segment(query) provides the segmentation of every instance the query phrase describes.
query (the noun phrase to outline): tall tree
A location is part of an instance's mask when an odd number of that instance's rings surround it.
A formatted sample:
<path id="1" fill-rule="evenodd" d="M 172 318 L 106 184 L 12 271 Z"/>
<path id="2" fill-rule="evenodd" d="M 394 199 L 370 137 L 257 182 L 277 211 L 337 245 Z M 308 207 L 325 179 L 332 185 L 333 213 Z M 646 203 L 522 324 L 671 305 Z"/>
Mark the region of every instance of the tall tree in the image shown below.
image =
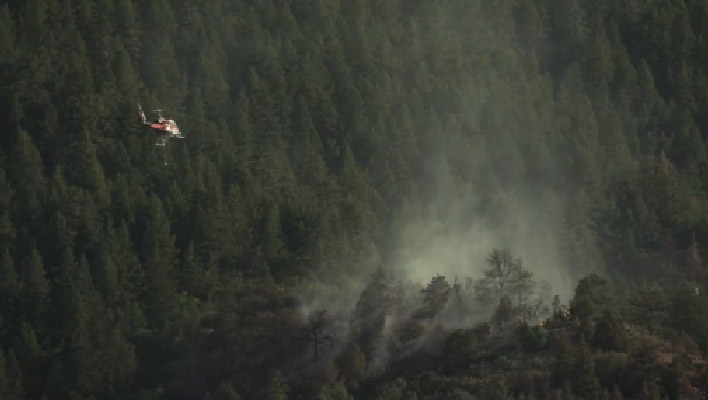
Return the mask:
<path id="1" fill-rule="evenodd" d="M 646 325 L 650 333 L 654 331 L 663 318 L 665 318 L 669 303 L 667 298 L 662 288 L 655 282 L 648 283 L 644 282 L 638 289 L 631 300 L 631 304 L 636 308 L 638 318 L 642 323 Z"/>
<path id="2" fill-rule="evenodd" d="M 484 276 L 476 284 L 475 288 L 478 292 L 478 299 L 482 301 L 487 301 L 492 300 L 497 303 L 503 297 L 513 292 L 515 283 L 520 284 L 520 289 L 527 286 L 529 274 L 523 270 L 521 259 L 515 258 L 508 249 L 494 249 L 489 254 L 487 260 L 489 268 L 483 272 Z M 520 290 L 517 299 L 522 300 L 527 294 Z"/>
<path id="3" fill-rule="evenodd" d="M 143 227 L 141 234 L 142 241 L 141 252 L 141 260 L 143 267 L 145 279 L 145 284 L 143 293 L 148 319 L 152 326 L 158 327 L 168 322 L 173 305 L 175 284 L 173 271 L 177 261 L 173 238 L 169 221 L 166 216 L 160 199 L 153 194 L 142 207 Z"/>

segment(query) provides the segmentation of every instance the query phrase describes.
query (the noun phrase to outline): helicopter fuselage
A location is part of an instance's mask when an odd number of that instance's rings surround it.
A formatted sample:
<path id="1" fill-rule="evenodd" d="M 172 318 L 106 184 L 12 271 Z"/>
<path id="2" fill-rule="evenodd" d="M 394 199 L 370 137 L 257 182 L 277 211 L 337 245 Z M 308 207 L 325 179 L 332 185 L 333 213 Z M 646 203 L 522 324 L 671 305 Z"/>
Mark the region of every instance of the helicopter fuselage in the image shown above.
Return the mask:
<path id="1" fill-rule="evenodd" d="M 149 123 L 148 126 L 152 129 L 159 134 L 179 134 L 180 132 L 178 125 L 173 121 L 171 120 L 167 120 L 163 122 Z"/>

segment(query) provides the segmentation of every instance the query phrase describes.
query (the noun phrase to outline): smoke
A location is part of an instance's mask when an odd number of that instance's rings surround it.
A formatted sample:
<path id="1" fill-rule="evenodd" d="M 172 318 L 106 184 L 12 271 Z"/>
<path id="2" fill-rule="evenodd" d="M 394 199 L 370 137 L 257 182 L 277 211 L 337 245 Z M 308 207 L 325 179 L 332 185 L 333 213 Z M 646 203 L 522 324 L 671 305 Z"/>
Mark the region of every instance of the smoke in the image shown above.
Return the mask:
<path id="1" fill-rule="evenodd" d="M 388 350 L 388 346 L 391 338 L 394 333 L 393 329 L 397 321 L 396 315 L 390 314 L 385 316 L 383 326 L 375 343 L 374 351 L 372 355 L 372 362 L 369 363 L 368 368 L 369 372 L 379 372 L 385 369 L 389 361 L 390 355 Z"/>
<path id="2" fill-rule="evenodd" d="M 567 216 L 572 213 L 575 192 L 558 185 L 558 176 L 564 175 L 559 163 L 567 154 L 552 154 L 542 136 L 554 122 L 553 83 L 522 68 L 528 61 L 509 54 L 514 38 L 495 36 L 497 29 L 480 18 L 477 24 L 480 32 L 488 32 L 484 39 L 469 44 L 479 52 L 502 51 L 509 60 L 496 70 L 489 65 L 460 78 L 458 98 L 446 100 L 454 110 L 436 108 L 439 119 L 434 132 L 421 140 L 435 143 L 426 145 L 436 150 L 415 161 L 424 167 L 413 194 L 398 205 L 392 205 L 394 217 L 385 249 L 362 245 L 359 260 L 353 263 L 349 255 L 341 255 L 349 274 L 335 277 L 336 283 L 302 290 L 303 315 L 308 315 L 314 310 L 324 308 L 339 321 L 337 332 L 340 338 L 350 337 L 347 321 L 380 260 L 379 253 L 391 254 L 384 266 L 392 281 L 401 281 L 406 288 L 421 286 L 405 296 L 406 305 L 393 314 L 387 315 L 379 336 L 372 366 L 379 368 L 394 360 L 386 343 L 397 342 L 397 327 L 407 322 L 422 299 L 415 294 L 438 274 L 443 275 L 452 286 L 456 280 L 468 294 L 473 290 L 471 282 L 482 277 L 488 255 L 494 248 L 506 248 L 523 261 L 524 268 L 532 272 L 536 281 L 551 283 L 551 292 L 538 290 L 532 300 L 541 295 L 544 304 L 550 304 L 553 294 L 558 294 L 562 302 L 567 303 L 573 294 L 577 280 L 588 271 L 578 268 L 581 263 L 568 256 L 568 243 L 572 244 L 574 255 L 583 254 L 583 248 L 594 245 L 569 235 Z M 442 328 L 446 330 L 472 327 L 489 319 L 494 310 L 472 302 L 468 298 L 465 312 L 447 307 L 432 320 L 425 323 L 423 332 L 406 346 L 403 355 L 416 351 Z M 450 34 L 456 36 L 457 23 L 449 23 Z M 447 40 L 438 44 L 442 49 L 451 47 Z M 443 110 L 455 115 L 450 120 Z M 455 20 L 455 15 L 447 14 L 448 19 Z M 440 50 L 431 46 L 431 53 Z"/>
<path id="3" fill-rule="evenodd" d="M 533 277 L 539 284 L 530 302 L 535 303 L 538 296 L 548 306 L 556 293 L 566 304 L 572 296 L 578 278 L 584 271 L 573 270 L 562 247 L 568 243 L 566 217 L 570 208 L 570 195 L 540 180 L 532 182 L 524 180 L 523 175 L 504 174 L 504 155 L 489 156 L 487 146 L 481 146 L 465 155 L 474 161 L 458 164 L 456 150 L 445 149 L 426 158 L 423 175 L 418 183 L 418 193 L 405 200 L 395 209 L 390 234 L 390 248 L 380 250 L 372 246 L 359 246 L 361 253 L 356 259 L 348 258 L 350 273 L 338 276 L 335 283 L 309 285 L 300 291 L 304 302 L 302 313 L 306 316 L 319 309 L 327 309 L 334 322 L 329 329 L 340 344 L 353 342 L 349 324 L 353 311 L 381 258 L 379 253 L 391 254 L 384 265 L 390 285 L 398 282 L 408 289 L 397 308 L 387 314 L 379 332 L 368 366 L 371 373 L 385 369 L 388 365 L 414 353 L 438 350 L 446 332 L 456 329 L 469 329 L 490 320 L 495 308 L 473 302 L 473 282 L 481 278 L 488 267 L 487 258 L 493 249 L 506 248 L 523 261 L 523 267 L 533 273 Z M 416 320 L 415 313 L 423 304 L 420 292 L 437 274 L 443 275 L 451 286 L 458 282 L 465 294 L 462 307 L 453 305 L 454 301 L 452 292 L 448 303 L 432 320 L 416 321 L 418 332 L 406 341 L 399 339 L 410 321 Z M 347 346 L 336 346 L 336 350 L 327 356 L 334 357 Z M 543 281 L 551 285 L 550 292 L 541 290 Z M 459 165 L 467 167 L 463 172 Z"/>
<path id="4" fill-rule="evenodd" d="M 488 267 L 486 259 L 494 248 L 506 248 L 523 260 L 524 268 L 531 271 L 539 284 L 530 302 L 535 303 L 538 296 L 548 306 L 554 294 L 558 294 L 565 303 L 571 298 L 578 277 L 563 259 L 562 247 L 564 205 L 562 196 L 522 182 L 490 187 L 456 176 L 438 160 L 439 164 L 427 203 L 417 199 L 403 202 L 396 215 L 393 227 L 393 257 L 384 265 L 391 287 L 399 283 L 405 290 L 398 307 L 388 310 L 378 335 L 368 366 L 370 374 L 384 370 L 390 364 L 415 353 L 439 350 L 446 331 L 472 328 L 480 323 L 489 321 L 495 309 L 475 302 L 472 282 L 481 278 Z M 327 357 L 335 357 L 356 339 L 349 330 L 352 313 L 366 286 L 371 282 L 372 272 L 379 260 L 378 252 L 372 251 L 360 273 L 341 278 L 337 284 L 313 284 L 301 292 L 304 302 L 302 313 L 307 316 L 316 310 L 326 308 L 333 322 L 330 326 L 330 333 L 337 338 L 338 346 Z M 416 319 L 415 314 L 423 305 L 421 290 L 438 274 L 443 275 L 452 287 L 448 302 L 432 319 L 416 322 L 420 331 L 406 342 L 400 339 L 408 323 Z M 457 298 L 453 286 L 458 283 L 463 293 L 463 299 Z M 543 281 L 551 284 L 551 292 L 542 291 Z"/>
<path id="5" fill-rule="evenodd" d="M 560 196 L 554 195 L 542 187 L 532 187 L 522 182 L 510 184 L 506 186 L 486 187 L 455 177 L 449 167 L 438 167 L 434 197 L 427 205 L 409 202 L 403 205 L 395 221 L 395 261 L 392 267 L 404 279 L 425 285 L 436 274 L 444 275 L 452 283 L 456 277 L 463 285 L 471 279 L 479 279 L 488 267 L 486 259 L 493 248 L 506 248 L 524 261 L 524 267 L 532 272 L 537 281 L 547 280 L 552 286 L 552 290 L 566 300 L 572 296 L 577 276 L 564 261 L 560 244 L 565 233 L 562 217 L 565 211 Z"/>

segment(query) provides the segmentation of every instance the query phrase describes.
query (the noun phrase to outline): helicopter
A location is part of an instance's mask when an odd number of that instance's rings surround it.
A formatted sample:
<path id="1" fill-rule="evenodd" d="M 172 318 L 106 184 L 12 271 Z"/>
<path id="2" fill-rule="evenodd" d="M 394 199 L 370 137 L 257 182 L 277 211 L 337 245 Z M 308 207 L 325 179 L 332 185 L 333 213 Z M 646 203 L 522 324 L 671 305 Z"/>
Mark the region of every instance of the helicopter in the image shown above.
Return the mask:
<path id="1" fill-rule="evenodd" d="M 142 124 L 146 125 L 154 131 L 157 135 L 156 146 L 160 146 L 164 147 L 167 143 L 168 139 L 173 138 L 184 138 L 178 126 L 174 120 L 170 119 L 165 119 L 162 115 L 162 110 L 152 110 L 158 114 L 158 118 L 153 122 L 148 122 L 140 103 L 138 103 L 138 114 L 141 119 Z"/>
<path id="2" fill-rule="evenodd" d="M 146 125 L 154 131 L 157 135 L 156 146 L 159 146 L 163 148 L 164 164 L 167 165 L 167 157 L 165 149 L 167 142 L 170 138 L 184 138 L 178 126 L 174 120 L 170 119 L 165 119 L 162 115 L 162 110 L 152 110 L 158 114 L 158 118 L 153 122 L 148 122 L 140 103 L 138 103 L 138 114 L 143 125 Z"/>

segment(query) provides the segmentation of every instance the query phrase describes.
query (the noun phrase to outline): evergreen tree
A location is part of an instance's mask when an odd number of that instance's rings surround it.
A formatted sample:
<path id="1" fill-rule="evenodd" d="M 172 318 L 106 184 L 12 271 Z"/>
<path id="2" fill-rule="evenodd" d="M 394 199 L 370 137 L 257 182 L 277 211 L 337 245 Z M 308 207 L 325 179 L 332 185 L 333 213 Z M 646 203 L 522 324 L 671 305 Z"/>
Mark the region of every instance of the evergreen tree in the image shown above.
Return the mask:
<path id="1" fill-rule="evenodd" d="M 174 248 L 174 239 L 171 233 L 170 226 L 159 198 L 153 195 L 143 209 L 144 227 L 142 233 L 142 245 L 141 258 L 144 274 L 144 287 L 142 292 L 145 303 L 148 320 L 152 326 L 158 327 L 167 322 L 173 305 L 175 285 L 173 271 L 176 264 L 176 256 Z"/>

